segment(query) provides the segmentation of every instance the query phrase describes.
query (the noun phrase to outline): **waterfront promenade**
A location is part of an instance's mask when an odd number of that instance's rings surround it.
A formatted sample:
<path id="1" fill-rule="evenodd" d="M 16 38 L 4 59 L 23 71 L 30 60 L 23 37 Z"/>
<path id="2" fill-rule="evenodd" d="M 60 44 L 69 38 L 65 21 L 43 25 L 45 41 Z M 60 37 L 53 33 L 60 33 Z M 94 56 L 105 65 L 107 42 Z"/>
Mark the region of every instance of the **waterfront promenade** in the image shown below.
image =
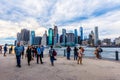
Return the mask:
<path id="1" fill-rule="evenodd" d="M 101 60 L 95 59 L 83 58 L 83 65 L 78 65 L 76 61 L 72 60 L 74 59 L 72 57 L 71 60 L 66 60 L 66 58 L 64 57 L 57 57 L 57 61 L 55 61 L 55 65 L 54 67 L 50 65 L 49 58 L 47 54 L 43 60 L 44 62 L 43 66 L 42 64 L 36 64 L 36 60 L 32 61 L 30 66 L 27 65 L 27 60 L 25 59 L 22 60 L 22 66 L 21 68 L 17 68 L 16 66 L 16 62 L 15 57 L 12 53 L 10 56 L 10 54 L 5 57 L 4 58 L 2 54 L 0 54 L 0 80 L 120 80 L 120 62 L 118 61 Z"/>

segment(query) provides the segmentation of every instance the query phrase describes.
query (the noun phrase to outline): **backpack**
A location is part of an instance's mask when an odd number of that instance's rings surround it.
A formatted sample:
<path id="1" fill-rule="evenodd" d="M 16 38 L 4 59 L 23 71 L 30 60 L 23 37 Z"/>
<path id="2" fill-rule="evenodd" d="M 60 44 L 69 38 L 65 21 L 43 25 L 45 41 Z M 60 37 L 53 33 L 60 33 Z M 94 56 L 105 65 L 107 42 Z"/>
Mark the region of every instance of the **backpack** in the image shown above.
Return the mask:
<path id="1" fill-rule="evenodd" d="M 57 53 L 54 49 L 53 51 L 53 56 L 56 56 L 57 54 Z"/>
<path id="2" fill-rule="evenodd" d="M 102 48 L 99 48 L 99 52 L 103 52 Z"/>

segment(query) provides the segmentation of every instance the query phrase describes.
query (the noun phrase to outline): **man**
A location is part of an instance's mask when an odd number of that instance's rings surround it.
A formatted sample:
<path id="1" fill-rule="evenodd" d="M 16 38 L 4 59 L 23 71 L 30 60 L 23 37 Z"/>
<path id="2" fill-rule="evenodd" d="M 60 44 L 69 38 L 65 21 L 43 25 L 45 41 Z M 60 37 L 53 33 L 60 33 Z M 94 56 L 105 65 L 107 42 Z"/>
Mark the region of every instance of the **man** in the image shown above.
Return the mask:
<path id="1" fill-rule="evenodd" d="M 21 59 L 22 47 L 21 48 L 20 43 L 17 43 L 17 46 L 14 48 L 16 56 L 17 63 L 16 67 L 19 67 L 20 69 L 21 65 Z"/>
<path id="2" fill-rule="evenodd" d="M 0 44 L 0 54 L 2 54 L 2 46 Z"/>
<path id="3" fill-rule="evenodd" d="M 67 59 L 70 60 L 70 55 L 71 49 L 69 45 L 67 48 Z"/>
<path id="4" fill-rule="evenodd" d="M 40 44 L 37 49 L 37 64 L 39 64 L 39 57 L 40 59 L 41 64 L 43 64 L 42 60 L 41 49 Z"/>
<path id="5" fill-rule="evenodd" d="M 4 49 L 4 56 L 6 56 L 7 48 L 7 44 L 5 44 Z"/>
<path id="6" fill-rule="evenodd" d="M 41 55 L 43 59 L 44 56 L 44 46 L 42 44 L 41 49 Z"/>
<path id="7" fill-rule="evenodd" d="M 54 50 L 52 45 L 49 51 L 49 53 L 51 64 L 53 67 L 54 65 L 54 57 L 53 52 Z"/>

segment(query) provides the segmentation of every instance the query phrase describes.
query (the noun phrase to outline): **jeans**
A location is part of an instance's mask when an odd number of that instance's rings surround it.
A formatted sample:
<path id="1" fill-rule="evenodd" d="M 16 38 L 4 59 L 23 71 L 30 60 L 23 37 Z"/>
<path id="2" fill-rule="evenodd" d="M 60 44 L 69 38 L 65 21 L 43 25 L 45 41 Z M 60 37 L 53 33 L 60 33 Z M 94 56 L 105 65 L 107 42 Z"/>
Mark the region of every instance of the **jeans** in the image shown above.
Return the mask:
<path id="1" fill-rule="evenodd" d="M 40 59 L 41 65 L 43 62 L 42 63 L 42 58 L 41 54 L 37 54 L 37 63 L 39 63 L 39 57 Z"/>
<path id="2" fill-rule="evenodd" d="M 78 58 L 77 54 L 74 54 L 74 60 L 77 60 L 77 56 Z"/>
<path id="3" fill-rule="evenodd" d="M 67 52 L 67 59 L 70 60 L 70 52 Z"/>
<path id="4" fill-rule="evenodd" d="M 17 66 L 20 67 L 21 65 L 21 55 L 16 55 L 17 62 Z"/>
<path id="5" fill-rule="evenodd" d="M 54 64 L 54 56 L 50 56 L 51 65 L 53 66 Z"/>

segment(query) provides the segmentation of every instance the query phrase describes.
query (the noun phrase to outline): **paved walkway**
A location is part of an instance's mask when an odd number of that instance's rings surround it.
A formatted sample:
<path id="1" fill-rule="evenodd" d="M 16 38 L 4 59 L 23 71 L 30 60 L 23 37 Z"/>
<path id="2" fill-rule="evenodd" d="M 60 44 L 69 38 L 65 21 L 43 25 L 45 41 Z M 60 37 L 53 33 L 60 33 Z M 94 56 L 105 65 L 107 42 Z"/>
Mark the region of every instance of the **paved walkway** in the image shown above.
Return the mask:
<path id="1" fill-rule="evenodd" d="M 90 59 L 84 58 L 83 61 L 83 65 L 80 65 L 76 64 L 77 62 L 73 60 L 67 61 L 69 60 L 65 60 L 67 59 L 63 57 L 58 57 L 56 62 L 55 60 L 55 65 L 53 68 L 50 64 L 48 56 L 47 56 L 43 59 L 44 63 L 45 64 L 36 64 L 36 60 L 31 62 L 31 66 L 28 66 L 27 64 L 27 60 L 25 59 L 22 60 L 22 66 L 21 68 L 17 68 L 16 65 L 16 60 L 14 55 L 7 55 L 6 57 L 2 57 L 4 56 L 0 54 L 0 80 L 120 80 L 120 63 L 113 61 L 100 60 L 94 59 Z"/>

